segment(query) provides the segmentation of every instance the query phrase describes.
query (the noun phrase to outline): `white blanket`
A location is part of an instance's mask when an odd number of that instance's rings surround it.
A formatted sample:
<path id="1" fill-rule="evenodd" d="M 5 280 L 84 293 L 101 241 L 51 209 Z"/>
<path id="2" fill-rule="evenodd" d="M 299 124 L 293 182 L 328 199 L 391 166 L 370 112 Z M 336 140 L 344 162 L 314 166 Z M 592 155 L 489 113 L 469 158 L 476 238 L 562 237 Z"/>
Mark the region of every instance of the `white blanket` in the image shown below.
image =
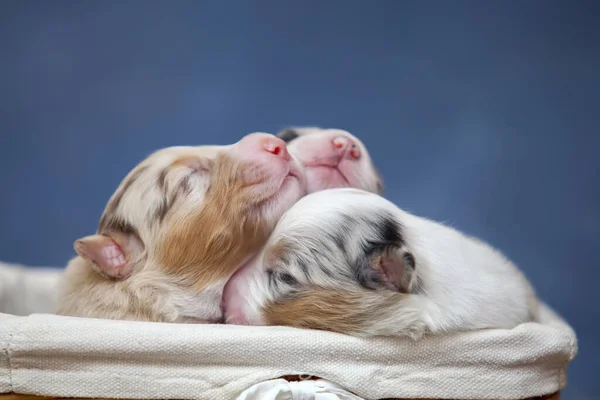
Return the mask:
<path id="1" fill-rule="evenodd" d="M 56 300 L 57 293 L 56 288 L 58 281 L 62 275 L 62 269 L 56 268 L 34 268 L 0 262 L 0 313 L 4 313 L 25 316 L 34 313 L 49 313 L 53 312 Z"/>
<path id="2" fill-rule="evenodd" d="M 258 383 L 286 375 L 313 375 L 327 380 L 364 399 L 401 398 L 519 399 L 557 392 L 566 386 L 566 368 L 577 352 L 576 337 L 572 329 L 544 305 L 541 323 L 523 324 L 511 330 L 489 330 L 426 338 L 417 342 L 406 339 L 382 338 L 365 340 L 334 333 L 278 327 L 246 327 L 223 325 L 168 324 L 72 318 L 45 314 L 35 314 L 24 317 L 0 313 L 0 391 L 61 397 L 100 397 L 154 399 L 162 398 L 222 400 L 233 400 L 245 393 L 245 399 L 260 399 L 255 395 L 262 390 L 271 391 L 272 399 L 290 399 L 294 390 L 327 392 L 329 385 L 302 384 L 286 385 L 281 382 L 260 385 L 251 390 L 255 397 L 249 396 L 247 390 Z M 34 303 L 44 297 L 40 293 L 20 297 Z M 31 292 L 43 291 L 43 279 L 29 281 L 41 285 Z M 12 308 L 23 311 L 33 308 L 13 304 Z M 332 399 L 347 397 L 327 397 L 323 394 L 317 398 Z"/>

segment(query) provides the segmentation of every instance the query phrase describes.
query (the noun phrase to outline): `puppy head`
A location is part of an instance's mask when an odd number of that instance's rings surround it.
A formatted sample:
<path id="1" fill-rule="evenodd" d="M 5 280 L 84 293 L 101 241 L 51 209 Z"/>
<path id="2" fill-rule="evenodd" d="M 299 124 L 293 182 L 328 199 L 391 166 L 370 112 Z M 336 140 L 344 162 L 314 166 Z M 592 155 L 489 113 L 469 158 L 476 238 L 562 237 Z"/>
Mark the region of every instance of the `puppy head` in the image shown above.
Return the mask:
<path id="1" fill-rule="evenodd" d="M 386 200 L 377 195 L 353 189 L 334 189 L 308 195 L 299 201 L 282 217 L 264 249 L 252 260 L 235 274 L 226 285 L 224 296 L 225 319 L 227 323 L 257 325 L 282 325 L 329 330 L 358 335 L 384 331 L 378 324 L 389 325 L 389 309 L 417 290 L 418 282 L 415 258 L 405 242 L 398 209 Z"/>
<path id="2" fill-rule="evenodd" d="M 105 277 L 124 279 L 146 269 L 151 269 L 176 278 L 181 285 L 198 292 L 216 282 L 226 280 L 244 260 L 260 249 L 280 216 L 305 193 L 303 176 L 299 165 L 289 154 L 285 143 L 272 135 L 256 133 L 248 135 L 235 144 L 227 146 L 171 147 L 160 150 L 151 155 L 130 172 L 110 199 L 100 221 L 97 234 L 77 240 L 74 246 L 78 254 Z"/>
<path id="3" fill-rule="evenodd" d="M 288 145 L 291 153 L 297 157 L 305 169 L 307 181 L 307 189 L 309 193 L 331 188 L 339 188 L 352 187 L 379 194 L 383 192 L 383 180 L 375 167 L 365 146 L 358 138 L 346 131 L 335 129 L 305 128 L 288 128 L 279 132 L 277 136 L 283 139 Z"/>

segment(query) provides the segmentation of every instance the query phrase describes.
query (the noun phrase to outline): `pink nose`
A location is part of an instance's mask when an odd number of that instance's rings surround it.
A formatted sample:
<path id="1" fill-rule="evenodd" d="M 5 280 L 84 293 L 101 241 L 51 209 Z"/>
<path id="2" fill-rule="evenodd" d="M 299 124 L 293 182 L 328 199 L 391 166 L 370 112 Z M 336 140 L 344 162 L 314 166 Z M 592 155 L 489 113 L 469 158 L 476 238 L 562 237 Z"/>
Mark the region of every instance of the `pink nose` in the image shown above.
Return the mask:
<path id="1" fill-rule="evenodd" d="M 360 159 L 361 153 L 358 144 L 354 141 L 344 136 L 338 136 L 333 139 L 333 146 L 342 154 L 344 158 L 357 160 Z"/>
<path id="2" fill-rule="evenodd" d="M 283 140 L 276 137 L 269 137 L 264 140 L 263 145 L 263 149 L 268 152 L 280 157 L 288 162 L 291 158 L 287 149 L 287 145 Z"/>
<path id="3" fill-rule="evenodd" d="M 238 143 L 239 149 L 247 154 L 256 154 L 264 151 L 279 157 L 286 161 L 290 161 L 291 157 L 287 149 L 286 143 L 281 139 L 274 136 L 275 135 L 260 133 L 254 133 L 246 136 Z"/>

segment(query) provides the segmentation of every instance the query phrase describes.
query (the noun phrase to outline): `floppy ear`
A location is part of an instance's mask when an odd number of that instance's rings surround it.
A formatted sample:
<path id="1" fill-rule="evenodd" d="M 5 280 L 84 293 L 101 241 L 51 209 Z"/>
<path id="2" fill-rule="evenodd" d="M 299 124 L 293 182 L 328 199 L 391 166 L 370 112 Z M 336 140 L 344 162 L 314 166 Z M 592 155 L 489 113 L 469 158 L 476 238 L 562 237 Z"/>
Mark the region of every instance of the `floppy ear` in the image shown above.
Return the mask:
<path id="1" fill-rule="evenodd" d="M 367 261 L 358 272 L 359 274 L 359 280 L 363 286 L 373 289 L 386 289 L 402 293 L 411 293 L 416 281 L 416 276 L 415 272 L 416 266 L 414 256 L 404 248 L 400 247 L 389 246 L 368 256 Z"/>
<path id="2" fill-rule="evenodd" d="M 90 262 L 94 269 L 103 275 L 115 279 L 127 279 L 133 273 L 133 265 L 143 250 L 143 246 L 139 240 L 133 234 L 115 233 L 110 236 L 97 234 L 81 238 L 74 242 L 74 248 L 78 255 Z"/>

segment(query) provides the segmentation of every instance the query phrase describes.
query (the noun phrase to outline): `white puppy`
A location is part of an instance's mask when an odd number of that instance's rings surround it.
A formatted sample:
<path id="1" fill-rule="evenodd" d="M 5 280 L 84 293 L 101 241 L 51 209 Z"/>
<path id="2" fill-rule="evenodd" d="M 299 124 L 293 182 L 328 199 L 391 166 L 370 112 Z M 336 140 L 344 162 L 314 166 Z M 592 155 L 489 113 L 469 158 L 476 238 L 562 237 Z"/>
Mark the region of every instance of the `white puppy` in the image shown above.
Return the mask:
<path id="1" fill-rule="evenodd" d="M 380 196 L 355 189 L 332 189 L 308 195 L 295 204 L 280 220 L 263 250 L 236 273 L 226 285 L 223 301 L 226 323 L 258 325 L 282 325 L 329 330 L 360 336 L 385 335 L 407 335 L 417 339 L 424 334 L 488 328 L 511 328 L 521 323 L 537 319 L 537 301 L 534 291 L 522 273 L 499 252 L 481 241 L 436 222 L 407 213 Z"/>

